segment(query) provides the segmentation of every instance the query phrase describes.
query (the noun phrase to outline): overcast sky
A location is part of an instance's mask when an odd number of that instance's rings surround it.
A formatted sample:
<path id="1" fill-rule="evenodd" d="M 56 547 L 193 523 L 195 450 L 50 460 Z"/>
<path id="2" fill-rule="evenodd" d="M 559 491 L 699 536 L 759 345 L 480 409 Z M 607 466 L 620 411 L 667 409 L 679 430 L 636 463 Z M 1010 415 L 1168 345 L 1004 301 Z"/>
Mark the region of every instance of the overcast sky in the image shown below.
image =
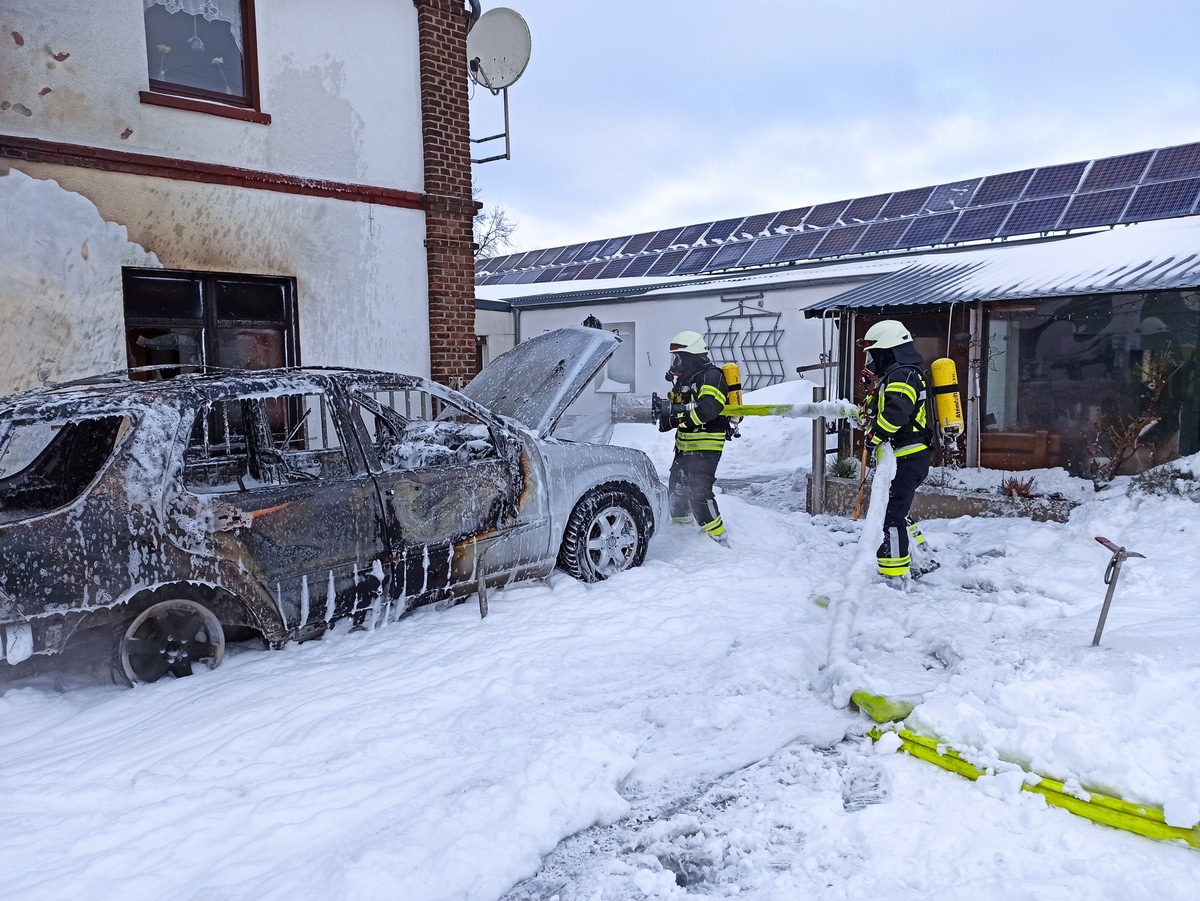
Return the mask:
<path id="1" fill-rule="evenodd" d="M 533 50 L 525 73 L 509 91 L 512 159 L 473 167 L 484 205 L 500 204 L 518 224 L 513 250 L 526 250 L 916 187 L 1012 170 L 1200 141 L 1200 65 L 1194 48 L 1200 25 L 1198 0 L 830 0 L 504 0 L 527 21 Z M 502 131 L 502 99 L 474 85 L 472 134 L 479 138 Z M 504 150 L 498 141 L 474 146 L 476 159 Z"/>

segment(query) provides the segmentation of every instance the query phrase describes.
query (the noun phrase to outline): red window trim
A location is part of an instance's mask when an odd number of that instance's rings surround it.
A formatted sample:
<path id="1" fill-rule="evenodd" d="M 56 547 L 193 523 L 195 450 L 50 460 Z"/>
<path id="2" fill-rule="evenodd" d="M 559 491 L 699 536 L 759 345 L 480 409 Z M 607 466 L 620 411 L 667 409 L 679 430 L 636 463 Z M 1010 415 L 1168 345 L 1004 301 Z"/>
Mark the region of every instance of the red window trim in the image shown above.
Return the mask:
<path id="1" fill-rule="evenodd" d="M 242 0 L 242 51 L 246 92 L 244 102 L 231 103 L 223 95 L 192 88 L 181 87 L 177 90 L 169 83 L 153 79 L 149 81 L 150 90 L 139 92 L 140 101 L 147 104 L 214 115 L 262 124 L 270 124 L 271 116 L 261 111 L 256 25 L 255 0 Z"/>
<path id="2" fill-rule="evenodd" d="M 139 91 L 139 98 L 142 103 L 170 108 L 203 113 L 262 124 L 270 124 L 272 116 L 257 110 L 173 94 L 161 93 L 153 91 Z"/>
<path id="3" fill-rule="evenodd" d="M 421 210 L 427 205 L 424 194 L 392 188 L 322 180 L 202 162 L 149 155 L 0 134 L 0 159 L 14 159 L 204 183 L 230 185 L 239 187 Z"/>

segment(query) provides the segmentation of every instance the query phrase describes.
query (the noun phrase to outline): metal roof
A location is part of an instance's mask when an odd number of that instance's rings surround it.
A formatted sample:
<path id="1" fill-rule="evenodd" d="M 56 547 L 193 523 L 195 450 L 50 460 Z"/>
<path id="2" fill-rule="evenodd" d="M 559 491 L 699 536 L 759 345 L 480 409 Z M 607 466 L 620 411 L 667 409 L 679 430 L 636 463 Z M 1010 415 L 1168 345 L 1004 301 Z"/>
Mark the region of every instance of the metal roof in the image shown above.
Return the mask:
<path id="1" fill-rule="evenodd" d="M 1194 288 L 1200 287 L 1200 219 L 1192 217 L 1141 224 L 1033 245 L 999 245 L 942 257 L 919 258 L 903 269 L 809 306 L 806 315 L 842 309 L 1020 300 L 1086 294 L 1106 294 Z"/>

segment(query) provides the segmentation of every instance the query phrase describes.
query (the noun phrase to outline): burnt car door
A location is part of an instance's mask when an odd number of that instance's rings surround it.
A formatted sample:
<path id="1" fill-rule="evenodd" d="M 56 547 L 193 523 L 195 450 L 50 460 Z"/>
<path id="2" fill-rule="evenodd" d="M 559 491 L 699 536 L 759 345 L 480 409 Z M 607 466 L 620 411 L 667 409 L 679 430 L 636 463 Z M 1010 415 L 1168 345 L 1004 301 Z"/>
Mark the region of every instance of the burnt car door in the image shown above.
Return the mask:
<path id="1" fill-rule="evenodd" d="M 256 392 L 214 400 L 197 416 L 185 455 L 184 480 L 186 490 L 210 502 L 217 553 L 247 569 L 275 601 L 287 635 L 298 637 L 321 633 L 327 624 L 352 615 L 356 622 L 388 615 L 381 606 L 386 544 L 378 492 L 354 440 L 345 440 L 346 427 L 333 394 L 318 385 L 297 386 L 268 395 Z"/>
<path id="2" fill-rule="evenodd" d="M 402 600 L 405 606 L 471 591 L 485 574 L 491 583 L 520 575 L 523 569 L 540 565 L 546 556 L 550 530 L 544 507 L 531 497 L 532 460 L 520 436 L 470 402 L 421 379 L 398 377 L 394 381 L 362 379 L 349 394 L 381 489 L 392 558 L 392 596 Z"/>

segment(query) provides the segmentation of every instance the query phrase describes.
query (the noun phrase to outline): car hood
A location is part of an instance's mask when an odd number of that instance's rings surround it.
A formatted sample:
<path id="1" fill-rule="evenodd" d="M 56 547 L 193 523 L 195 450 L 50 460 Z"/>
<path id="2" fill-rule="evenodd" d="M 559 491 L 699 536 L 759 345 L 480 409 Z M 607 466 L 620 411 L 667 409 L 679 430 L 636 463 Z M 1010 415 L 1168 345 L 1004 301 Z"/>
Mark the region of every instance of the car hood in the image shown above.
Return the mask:
<path id="1" fill-rule="evenodd" d="M 489 363 L 461 392 L 499 415 L 521 422 L 541 437 L 549 436 L 563 413 L 609 358 L 620 343 L 620 338 L 606 330 L 580 326 L 574 326 L 548 332 L 525 341 Z"/>

